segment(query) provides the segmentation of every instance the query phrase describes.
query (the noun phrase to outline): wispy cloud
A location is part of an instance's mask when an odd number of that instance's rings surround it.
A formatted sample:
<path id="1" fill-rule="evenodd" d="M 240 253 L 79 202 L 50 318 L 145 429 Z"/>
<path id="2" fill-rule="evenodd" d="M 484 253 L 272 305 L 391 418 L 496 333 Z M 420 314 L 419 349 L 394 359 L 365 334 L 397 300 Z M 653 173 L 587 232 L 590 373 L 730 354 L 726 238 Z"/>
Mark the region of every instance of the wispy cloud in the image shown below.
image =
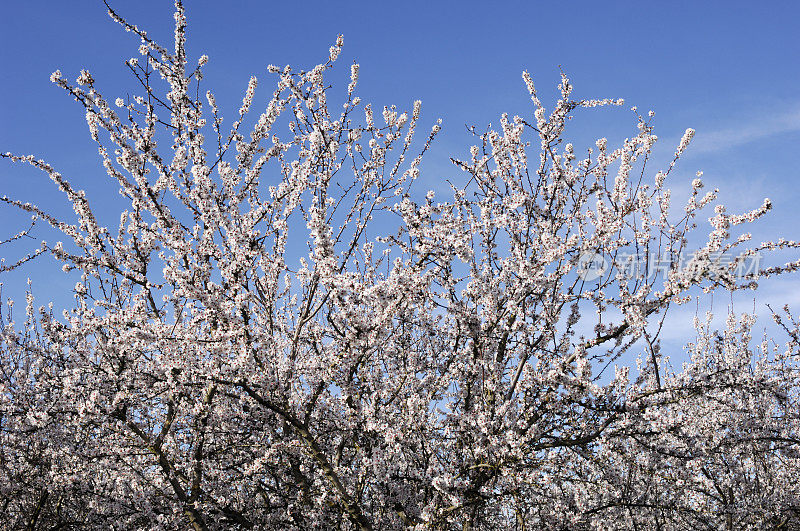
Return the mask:
<path id="1" fill-rule="evenodd" d="M 702 322 L 708 310 L 713 312 L 712 328 L 724 329 L 728 311 L 739 315 L 743 313 L 755 313 L 758 317 L 754 331 L 756 338 L 765 328 L 779 343 L 785 339 L 784 335 L 773 323 L 768 305 L 774 310 L 780 312 L 784 305 L 788 304 L 795 315 L 800 306 L 800 280 L 788 276 L 769 280 L 755 292 L 745 291 L 736 292 L 732 298 L 729 292 L 719 291 L 715 296 L 705 295 L 698 303 L 694 301 L 684 305 L 671 307 L 661 332 L 660 337 L 667 346 L 673 360 L 682 361 L 681 348 L 686 342 L 694 339 L 693 320 L 698 316 Z"/>
<path id="2" fill-rule="evenodd" d="M 796 104 L 780 112 L 775 112 L 748 119 L 732 126 L 714 130 L 704 131 L 703 128 L 698 128 L 696 137 L 688 151 L 692 154 L 701 154 L 721 151 L 737 147 L 758 140 L 782 134 L 800 131 L 800 105 Z"/>

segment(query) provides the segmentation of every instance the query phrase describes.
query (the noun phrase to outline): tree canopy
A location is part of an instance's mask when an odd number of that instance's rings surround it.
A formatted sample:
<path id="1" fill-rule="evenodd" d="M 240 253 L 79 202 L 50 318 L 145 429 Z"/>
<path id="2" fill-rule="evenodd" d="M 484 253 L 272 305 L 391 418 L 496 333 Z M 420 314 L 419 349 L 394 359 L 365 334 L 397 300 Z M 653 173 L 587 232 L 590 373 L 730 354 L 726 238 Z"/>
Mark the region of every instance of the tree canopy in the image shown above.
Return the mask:
<path id="1" fill-rule="evenodd" d="M 0 521 L 9 528 L 210 529 L 784 529 L 800 520 L 800 392 L 798 366 L 800 324 L 787 309 L 773 315 L 786 338 L 753 337 L 753 315 L 731 316 L 721 332 L 699 319 L 689 361 L 676 371 L 661 353 L 659 327 L 669 306 L 685 302 L 692 291 L 752 289 L 761 277 L 794 272 L 800 263 L 748 269 L 756 254 L 798 248 L 799 243 L 782 239 L 754 245 L 740 228 L 768 213 L 771 202 L 744 214 L 729 214 L 697 177 L 685 205 L 673 206 L 667 181 L 695 132 L 687 130 L 668 166 L 653 172 L 647 164 L 656 139 L 650 116 L 637 114 L 632 136 L 615 146 L 602 137 L 593 146 L 573 146 L 565 132 L 572 114 L 623 101 L 573 99 L 570 80 L 562 74 L 557 102 L 545 107 L 528 72 L 522 75 L 534 111 L 527 117 L 502 115 L 499 128 L 474 133 L 474 146 L 455 156 L 449 194 L 417 192 L 423 156 L 435 147 L 440 123 L 425 125 L 419 101 L 410 109 L 374 108 L 357 97 L 359 65 L 353 64 L 348 87 L 331 87 L 326 79 L 344 44 L 339 37 L 325 61 L 307 72 L 269 66 L 272 81 L 266 98 L 252 76 L 233 122 L 227 126 L 212 92 L 200 90 L 206 57 L 187 56 L 185 7 L 176 1 L 174 46 L 164 47 L 109 8 L 110 16 L 140 39 L 139 57 L 125 61 L 138 85 L 129 98 L 105 99 L 90 71 L 81 71 L 74 82 L 57 70 L 50 79 L 81 105 L 104 172 L 128 204 L 115 228 L 100 222 L 87 195 L 43 159 L 5 152 L 6 161 L 31 165 L 49 176 L 74 208 L 74 220 L 63 220 L 26 201 L 2 196 L 4 205 L 30 213 L 34 223 L 9 241 L 29 236 L 42 223 L 63 238 L 3 264 L 3 272 L 49 254 L 76 278 L 73 307 L 61 313 L 28 295 L 21 319 L 10 302 L 0 315 Z M 626 273 L 631 256 L 681 257 L 704 215 L 711 222 L 707 238 L 690 259 Z M 608 267 L 586 275 L 585 258 L 597 258 Z"/>

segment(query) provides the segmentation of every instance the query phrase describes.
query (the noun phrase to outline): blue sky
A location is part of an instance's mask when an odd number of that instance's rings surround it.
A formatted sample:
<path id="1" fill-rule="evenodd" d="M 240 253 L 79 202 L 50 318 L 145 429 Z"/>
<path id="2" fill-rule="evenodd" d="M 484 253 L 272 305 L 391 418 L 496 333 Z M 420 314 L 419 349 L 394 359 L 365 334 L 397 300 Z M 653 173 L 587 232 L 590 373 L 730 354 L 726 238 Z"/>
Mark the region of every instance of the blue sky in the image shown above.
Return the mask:
<path id="1" fill-rule="evenodd" d="M 665 154 L 671 152 L 686 127 L 697 129 L 696 143 L 688 152 L 673 183 L 676 192 L 701 169 L 709 186 L 720 187 L 722 200 L 733 210 L 756 208 L 767 195 L 773 200 L 775 211 L 756 233 L 799 239 L 800 119 L 800 40 L 797 36 L 800 3 L 792 2 L 415 2 L 324 2 L 188 1 L 189 51 L 196 57 L 205 52 L 211 57 L 204 81 L 224 106 L 237 106 L 251 73 L 266 81 L 267 64 L 311 66 L 323 60 L 339 32 L 346 38 L 340 70 L 343 80 L 353 59 L 361 64 L 360 96 L 379 107 L 391 103 L 407 109 L 416 98 L 423 100 L 423 123 L 443 118 L 444 130 L 423 185 L 434 188 L 457 171 L 436 159 L 466 153 L 469 145 L 463 124 L 487 125 L 504 112 L 521 115 L 533 112 L 519 73 L 529 69 L 547 101 L 555 93 L 560 67 L 574 80 L 576 97 L 623 97 L 629 105 L 656 112 L 656 131 Z M 107 97 L 124 96 L 132 81 L 122 61 L 137 54 L 138 41 L 110 20 L 101 1 L 33 1 L 4 3 L 0 30 L 0 151 L 42 155 L 93 197 L 104 197 L 94 184 L 103 180 L 80 108 L 47 80 L 56 68 L 72 79 L 82 67 L 90 70 Z M 65 212 L 70 211 L 50 182 L 38 174 L 3 162 L 0 168 L 0 192 Z M 111 1 L 122 15 L 168 45 L 172 38 L 171 2 L 150 0 Z M 575 127 L 590 137 L 622 138 L 634 134 L 630 112 L 602 110 L 576 121 Z M 24 276 L 31 276 L 48 292 L 64 284 L 58 275 L 42 275 L 43 264 L 3 278 L 6 293 L 15 292 Z M 800 307 L 800 282 L 789 280 L 765 284 L 760 293 L 764 298 L 787 297 Z M 0 207 L 0 239 L 17 231 L 19 218 Z"/>

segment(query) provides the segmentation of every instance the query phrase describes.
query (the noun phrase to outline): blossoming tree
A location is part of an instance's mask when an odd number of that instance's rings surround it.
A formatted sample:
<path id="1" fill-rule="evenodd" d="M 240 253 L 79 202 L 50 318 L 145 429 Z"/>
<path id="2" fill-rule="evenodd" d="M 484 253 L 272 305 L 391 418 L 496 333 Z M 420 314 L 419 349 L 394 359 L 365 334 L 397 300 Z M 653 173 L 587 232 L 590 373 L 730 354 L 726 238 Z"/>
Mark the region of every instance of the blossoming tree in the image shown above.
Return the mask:
<path id="1" fill-rule="evenodd" d="M 167 50 L 109 8 L 110 16 L 141 39 L 140 58 L 127 61 L 141 95 L 111 102 L 102 96 L 86 70 L 72 83 L 58 71 L 51 78 L 83 107 L 103 168 L 128 205 L 115 229 L 100 222 L 85 194 L 44 160 L 5 152 L 3 159 L 36 167 L 51 178 L 74 207 L 75 220 L 62 220 L 29 203 L 2 196 L 2 201 L 47 224 L 64 239 L 2 266 L 6 271 L 47 253 L 78 279 L 74 307 L 60 315 L 27 296 L 25 317 L 16 321 L 10 303 L 0 317 L 0 518 L 6 527 L 48 528 L 179 529 L 630 529 L 786 527 L 799 518 L 798 323 L 788 314 L 776 318 L 789 337 L 785 348 L 767 340 L 751 346 L 752 317 L 732 318 L 722 333 L 701 322 L 691 361 L 677 373 L 661 357 L 657 331 L 669 305 L 686 301 L 691 289 L 751 288 L 759 277 L 794 271 L 798 262 L 737 276 L 740 266 L 757 252 L 799 247 L 786 239 L 747 247 L 749 235 L 731 236 L 731 227 L 753 221 L 771 209 L 768 199 L 753 212 L 731 216 L 718 204 L 710 220 L 711 232 L 689 265 L 670 268 L 665 276 L 620 274 L 624 257 L 639 251 L 673 257 L 686 249 L 688 236 L 717 196 L 695 179 L 685 208 L 675 214 L 665 182 L 694 132 L 688 129 L 667 169 L 653 174 L 645 166 L 656 139 L 649 117 L 637 115 L 636 134 L 614 148 L 604 138 L 583 152 L 568 142 L 564 130 L 574 111 L 622 101 L 571 99 L 571 82 L 562 76 L 559 99 L 548 113 L 527 73 L 523 75 L 534 108 L 530 118 L 502 116 L 500 129 L 478 134 L 467 156 L 452 161 L 463 177 L 445 200 L 411 190 L 440 124 L 418 138 L 421 105 L 376 113 L 356 95 L 358 64 L 346 89 L 331 89 L 324 79 L 343 46 L 340 37 L 325 62 L 308 71 L 269 67 L 276 80 L 271 96 L 257 104 L 257 79 L 251 78 L 236 120 L 227 128 L 212 92 L 199 91 L 206 57 L 188 59 L 184 5 L 176 1 L 174 48 Z M 577 269 L 587 252 L 615 265 L 590 282 Z M 710 274 L 714 252 L 736 257 Z M 632 376 L 622 357 L 639 359 Z"/>

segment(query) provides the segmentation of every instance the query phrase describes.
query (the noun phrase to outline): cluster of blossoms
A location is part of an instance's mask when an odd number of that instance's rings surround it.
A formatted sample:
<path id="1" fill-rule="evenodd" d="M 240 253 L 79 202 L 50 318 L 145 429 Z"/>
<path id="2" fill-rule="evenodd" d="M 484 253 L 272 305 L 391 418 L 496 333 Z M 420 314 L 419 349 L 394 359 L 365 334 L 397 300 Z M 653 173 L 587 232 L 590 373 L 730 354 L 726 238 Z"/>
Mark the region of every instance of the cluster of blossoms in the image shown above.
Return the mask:
<path id="1" fill-rule="evenodd" d="M 226 132 L 215 94 L 198 90 L 207 55 L 191 66 L 187 57 L 185 8 L 176 0 L 174 49 L 167 49 L 111 10 L 111 17 L 140 38 L 142 59 L 125 62 L 142 84 L 143 95 L 109 104 L 85 70 L 74 85 L 56 71 L 51 79 L 81 104 L 104 171 L 129 204 L 113 230 L 96 219 L 86 195 L 42 159 L 5 153 L 2 158 L 36 167 L 51 178 L 73 206 L 77 223 L 67 223 L 28 203 L 2 196 L 1 202 L 31 214 L 63 238 L 1 268 L 5 272 L 47 252 L 78 278 L 74 308 L 57 315 L 51 305 L 38 308 L 29 290 L 23 322 L 14 321 L 11 302 L 0 313 L 0 522 L 8 528 L 221 529 L 589 529 L 785 528 L 797 521 L 800 504 L 800 377 L 797 361 L 800 326 L 789 313 L 776 319 L 791 339 L 784 348 L 766 339 L 753 347 L 752 317 L 732 318 L 722 333 L 700 322 L 691 360 L 680 373 L 672 371 L 657 342 L 661 321 L 670 305 L 685 301 L 693 289 L 744 288 L 764 276 L 794 271 L 798 261 L 724 282 L 726 269 L 711 276 L 689 266 L 672 268 L 664 278 L 604 274 L 588 283 L 579 274 L 579 257 L 592 252 L 615 264 L 639 249 L 680 256 L 698 217 L 716 199 L 716 191 L 701 196 L 699 175 L 684 210 L 674 214 L 665 182 L 694 133 L 688 129 L 669 168 L 650 177 L 644 165 L 657 139 L 649 117 L 637 116 L 636 135 L 614 148 L 605 137 L 583 153 L 566 141 L 565 126 L 576 109 L 621 105 L 621 100 L 573 100 L 570 79 L 562 76 L 559 99 L 548 113 L 528 73 L 522 74 L 534 105 L 533 118 L 502 115 L 500 129 L 478 134 L 465 160 L 454 161 L 466 177 L 446 203 L 411 190 L 441 123 L 419 140 L 420 102 L 407 113 L 387 105 L 380 114 L 355 95 L 360 69 L 353 65 L 343 105 L 333 108 L 325 76 L 342 51 L 339 37 L 325 62 L 307 71 L 268 67 L 277 80 L 270 99 L 259 101 L 257 77 L 251 77 L 235 120 Z M 730 227 L 754 221 L 770 209 L 764 206 L 736 217 L 717 206 L 701 256 L 731 255 L 730 272 L 757 253 L 800 247 L 784 239 L 742 249 L 749 236 L 731 237 Z M 624 352 L 638 357 L 636 370 L 620 364 L 605 372 Z M 31 227 L 9 238 L 14 242 L 32 233 Z"/>

